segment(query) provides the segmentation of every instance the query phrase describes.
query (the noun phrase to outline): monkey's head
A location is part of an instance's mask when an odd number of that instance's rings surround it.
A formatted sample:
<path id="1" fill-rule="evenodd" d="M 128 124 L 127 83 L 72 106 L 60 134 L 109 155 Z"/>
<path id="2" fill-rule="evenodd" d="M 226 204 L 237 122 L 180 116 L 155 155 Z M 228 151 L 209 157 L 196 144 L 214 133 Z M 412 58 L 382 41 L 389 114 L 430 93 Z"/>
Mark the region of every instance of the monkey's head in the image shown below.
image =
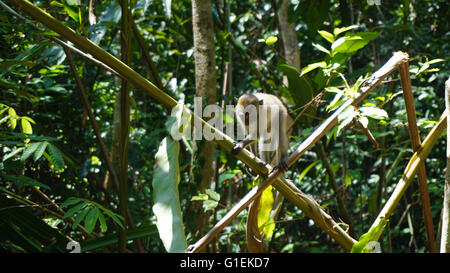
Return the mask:
<path id="1" fill-rule="evenodd" d="M 252 110 L 246 107 L 250 106 L 253 106 L 256 111 L 256 116 L 258 113 L 259 106 L 263 104 L 263 100 L 262 99 L 258 99 L 255 95 L 251 94 L 244 94 L 238 99 L 237 103 L 236 110 L 242 121 L 243 119 L 244 121 L 246 126 L 248 126 L 250 122 L 250 116 L 249 111 L 251 111 Z"/>

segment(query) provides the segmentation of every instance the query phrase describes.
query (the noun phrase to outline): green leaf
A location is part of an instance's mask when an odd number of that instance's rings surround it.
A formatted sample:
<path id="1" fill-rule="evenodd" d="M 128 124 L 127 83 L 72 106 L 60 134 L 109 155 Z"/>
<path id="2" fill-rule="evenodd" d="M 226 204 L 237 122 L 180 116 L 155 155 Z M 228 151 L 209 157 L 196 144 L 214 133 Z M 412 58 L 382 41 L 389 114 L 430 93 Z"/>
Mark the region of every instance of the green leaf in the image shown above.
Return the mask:
<path id="1" fill-rule="evenodd" d="M 75 8 L 63 2 L 64 8 L 66 12 L 75 22 L 79 23 L 79 21 L 78 8 Z"/>
<path id="2" fill-rule="evenodd" d="M 218 203 L 217 201 L 213 200 L 207 200 L 203 201 L 203 202 L 202 206 L 205 212 L 210 211 L 212 211 L 217 207 Z"/>
<path id="3" fill-rule="evenodd" d="M 375 107 L 364 107 L 364 106 L 359 108 L 360 111 L 363 116 L 367 116 L 372 118 L 375 119 L 382 120 L 384 119 L 388 119 L 388 115 L 386 111 L 382 109 Z"/>
<path id="4" fill-rule="evenodd" d="M 342 95 L 343 97 L 343 93 L 340 89 L 339 91 L 341 92 L 335 92 L 337 93 L 333 99 L 326 108 L 326 111 L 332 111 L 338 107 L 343 103 L 343 100 L 341 100 Z"/>
<path id="5" fill-rule="evenodd" d="M 358 119 L 358 120 L 364 128 L 367 128 L 368 126 L 368 122 L 369 122 L 367 118 L 368 117 L 363 116 L 359 116 Z"/>
<path id="6" fill-rule="evenodd" d="M 278 41 L 278 38 L 275 36 L 272 36 L 268 37 L 266 40 L 265 38 L 265 43 L 269 46 L 273 45 L 274 44 Z"/>
<path id="7" fill-rule="evenodd" d="M 37 124 L 36 123 L 34 120 L 27 116 L 22 116 L 21 119 L 24 119 L 33 124 Z"/>
<path id="8" fill-rule="evenodd" d="M 220 200 L 220 194 L 212 190 L 208 189 L 206 189 L 205 192 L 208 196 L 212 198 L 213 200 L 218 201 Z"/>
<path id="9" fill-rule="evenodd" d="M 67 211 L 66 212 L 64 215 L 64 218 L 68 218 L 73 216 L 74 215 L 86 206 L 89 205 L 85 202 L 83 202 L 73 207 Z"/>
<path id="10" fill-rule="evenodd" d="M 313 63 L 308 65 L 301 70 L 300 76 L 302 76 L 313 70 L 317 68 L 326 68 L 327 66 L 326 62 L 316 62 L 318 63 Z"/>
<path id="11" fill-rule="evenodd" d="M 179 157 L 179 142 L 175 141 L 170 137 L 165 137 L 161 143 L 155 157 L 157 166 L 154 172 L 152 183 L 153 189 L 152 193 L 154 202 L 153 211 L 156 217 L 156 224 L 163 244 L 167 252 L 172 253 L 185 253 L 187 246 L 185 235 L 178 189 L 178 184 L 180 180 L 178 159 Z"/>
<path id="12" fill-rule="evenodd" d="M 36 162 L 43 154 L 48 144 L 48 142 L 44 141 L 45 142 L 41 142 L 34 153 L 33 160 Z"/>
<path id="13" fill-rule="evenodd" d="M 338 39 L 331 46 L 333 54 L 342 53 L 352 54 L 365 46 L 372 40 L 378 37 L 380 33 L 374 32 L 361 32 L 359 33 L 350 33 L 345 36 Z"/>
<path id="14" fill-rule="evenodd" d="M 90 240 L 85 240 L 80 243 L 82 252 L 90 251 L 118 243 L 118 237 L 117 233 L 112 233 L 101 237 Z M 158 236 L 158 231 L 155 225 L 149 226 L 141 226 L 134 229 L 127 230 L 127 239 L 132 240 L 140 238 L 154 237 Z"/>
<path id="15" fill-rule="evenodd" d="M 258 212 L 257 216 L 258 228 L 260 232 L 264 233 L 266 238 L 271 238 L 273 234 L 275 228 L 275 224 L 273 220 L 270 216 L 270 213 L 272 209 L 274 200 L 272 190 L 272 186 L 269 186 L 262 192 L 260 200 Z"/>
<path id="16" fill-rule="evenodd" d="M 64 162 L 63 156 L 61 152 L 57 147 L 50 143 L 48 143 L 48 148 L 49 156 L 51 157 L 53 162 L 52 162 L 55 166 L 55 168 L 60 170 L 64 168 L 65 165 Z"/>
<path id="17" fill-rule="evenodd" d="M 313 46 L 319 50 L 329 55 L 331 55 L 330 51 L 321 45 L 319 44 L 312 43 Z"/>
<path id="18" fill-rule="evenodd" d="M 52 189 L 50 187 L 31 178 L 26 176 L 18 175 L 4 175 L 5 179 L 9 180 L 17 186 L 20 187 L 22 187 L 26 185 L 44 188 L 50 190 Z"/>
<path id="19" fill-rule="evenodd" d="M 8 109 L 8 114 L 11 118 L 10 120 L 10 124 L 13 131 L 16 127 L 17 123 L 17 115 L 14 109 L 10 107 Z"/>
<path id="20" fill-rule="evenodd" d="M 318 33 L 325 39 L 332 44 L 335 40 L 335 39 L 334 35 L 326 31 L 322 30 L 318 31 Z"/>
<path id="21" fill-rule="evenodd" d="M 23 153 L 21 157 L 21 161 L 24 162 L 30 155 L 34 153 L 39 146 L 40 146 L 41 142 L 37 142 L 28 146 L 24 152 Z"/>
<path id="22" fill-rule="evenodd" d="M 107 226 L 106 221 L 104 216 L 100 211 L 99 214 L 99 219 L 101 227 L 101 231 L 104 232 L 106 232 L 108 227 Z"/>
<path id="23" fill-rule="evenodd" d="M 21 120 L 22 132 L 26 134 L 32 134 L 33 132 L 32 127 L 30 122 L 26 119 L 21 118 Z"/>
<path id="24" fill-rule="evenodd" d="M 99 216 L 99 210 L 96 206 L 95 208 L 92 208 L 87 215 L 84 221 L 86 230 L 89 233 L 91 233 L 94 229 Z"/>
<path id="25" fill-rule="evenodd" d="M 234 177 L 242 171 L 238 170 L 232 170 L 230 171 L 224 172 L 220 174 L 218 179 L 218 183 L 221 184 L 226 180 L 232 179 Z"/>
<path id="26" fill-rule="evenodd" d="M 208 200 L 208 195 L 204 193 L 191 197 L 191 201 L 204 201 Z"/>
<path id="27" fill-rule="evenodd" d="M 348 187 L 350 184 L 353 178 L 353 176 L 349 173 L 347 172 L 345 176 L 345 182 L 344 180 L 345 187 Z"/>
<path id="28" fill-rule="evenodd" d="M 351 105 L 347 107 L 338 117 L 339 124 L 337 133 L 338 135 L 343 128 L 344 128 L 353 121 L 354 117 L 356 117 L 358 113 L 352 105 Z"/>
<path id="29" fill-rule="evenodd" d="M 416 73 L 416 76 L 424 72 L 428 72 L 439 71 L 439 69 L 428 69 L 430 66 L 432 64 L 445 61 L 444 59 L 433 59 L 435 60 L 428 61 L 424 63 Z"/>
<path id="30" fill-rule="evenodd" d="M 122 228 L 124 228 L 123 221 L 123 217 L 120 215 L 116 214 L 109 210 L 103 208 L 102 211 L 106 214 L 117 224 Z"/>
<path id="31" fill-rule="evenodd" d="M 357 25 L 351 25 L 351 26 L 340 28 L 335 28 L 333 32 L 335 37 L 336 37 L 340 34 L 347 31 L 352 29 L 360 27 Z"/>
<path id="32" fill-rule="evenodd" d="M 318 160 L 312 163 L 306 168 L 303 170 L 299 177 L 297 181 L 299 183 L 301 183 L 302 179 L 304 178 L 311 168 L 312 168 L 320 162 L 322 161 L 320 160 Z"/>
<path id="33" fill-rule="evenodd" d="M 63 208 L 73 205 L 82 201 L 81 199 L 70 197 L 72 198 L 70 198 L 60 205 L 60 208 Z"/>
<path id="34" fill-rule="evenodd" d="M 288 88 L 290 95 L 293 99 L 295 103 L 295 107 L 299 109 L 311 101 L 314 97 L 315 90 L 313 89 L 310 81 L 307 75 L 300 76 L 299 71 L 294 67 L 287 64 L 279 64 L 276 68 L 280 71 L 288 78 Z M 304 115 L 304 116 L 299 119 L 301 125 L 305 125 L 309 124 L 312 120 Z M 305 113 L 314 116 L 316 111 L 314 107 L 308 107 Z"/>
<path id="35" fill-rule="evenodd" d="M 75 230 L 80 223 L 84 220 L 88 212 L 91 211 L 91 207 L 90 206 L 86 206 L 81 212 L 82 213 L 78 213 L 72 225 L 72 229 Z"/>
<path id="36" fill-rule="evenodd" d="M 20 148 L 16 148 L 11 152 L 3 157 L 3 161 L 2 159 L 3 162 L 14 156 L 19 153 L 25 149 L 26 148 L 22 147 Z"/>
<path id="37" fill-rule="evenodd" d="M 2 239 L 0 244 L 3 246 L 6 241 L 16 245 L 23 249 L 28 253 L 46 252 L 55 253 L 63 253 L 67 252 L 66 247 L 68 240 L 64 234 L 58 229 L 52 227 L 41 219 L 42 215 L 37 216 L 33 210 L 25 208 L 22 206 L 15 200 L 9 198 L 4 194 L 0 194 L 0 221 L 1 222 L 0 227 L 3 237 L 7 236 L 7 239 Z"/>

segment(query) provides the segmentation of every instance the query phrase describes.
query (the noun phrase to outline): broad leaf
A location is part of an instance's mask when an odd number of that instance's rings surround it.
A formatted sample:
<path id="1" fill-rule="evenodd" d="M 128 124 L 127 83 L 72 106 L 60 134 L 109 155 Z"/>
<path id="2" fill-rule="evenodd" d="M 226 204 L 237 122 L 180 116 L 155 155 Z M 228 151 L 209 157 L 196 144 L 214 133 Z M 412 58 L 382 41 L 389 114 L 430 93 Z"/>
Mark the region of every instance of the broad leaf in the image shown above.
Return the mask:
<path id="1" fill-rule="evenodd" d="M 47 148 L 48 142 L 45 141 L 38 144 L 40 145 L 37 147 L 35 152 L 34 153 L 33 160 L 36 162 L 43 154 L 46 148 Z"/>
<path id="2" fill-rule="evenodd" d="M 21 118 L 22 132 L 26 134 L 32 134 L 33 132 L 31 124 L 27 119 Z"/>
<path id="3" fill-rule="evenodd" d="M 60 208 L 63 208 L 73 205 L 82 201 L 81 199 L 70 197 L 72 198 L 70 198 L 60 205 Z"/>
<path id="4" fill-rule="evenodd" d="M 52 159 L 52 163 L 56 166 L 54 167 L 60 170 L 63 169 L 65 165 L 64 162 L 63 156 L 61 152 L 57 147 L 50 143 L 48 143 L 48 149 L 49 155 Z"/>
<path id="5" fill-rule="evenodd" d="M 312 43 L 313 46 L 319 50 L 329 55 L 331 54 L 330 51 L 321 45 L 319 44 Z"/>
<path id="6" fill-rule="evenodd" d="M 387 119 L 388 117 L 388 115 L 386 111 L 382 109 L 375 107 L 367 107 L 363 106 L 365 107 L 360 107 L 359 109 L 362 115 L 370 117 L 374 119 L 380 119 L 378 120 Z"/>
<path id="7" fill-rule="evenodd" d="M 51 190 L 50 187 L 31 178 L 26 176 L 18 175 L 4 175 L 4 178 L 10 181 L 19 187 L 22 187 L 26 185 L 32 186 L 45 188 L 46 189 Z"/>
<path id="8" fill-rule="evenodd" d="M 17 116 L 16 112 L 13 108 L 9 107 L 8 110 L 8 114 L 10 117 L 10 124 L 13 131 L 17 125 Z"/>
<path id="9" fill-rule="evenodd" d="M 92 209 L 91 209 L 87 215 L 84 221 L 86 230 L 89 233 L 91 233 L 95 227 L 97 221 L 100 213 L 98 208 L 96 207 Z"/>
<path id="10" fill-rule="evenodd" d="M 362 32 L 358 33 L 350 33 L 345 36 L 338 39 L 332 44 L 332 49 L 333 55 L 339 53 L 344 53 L 351 54 L 357 51 L 365 46 L 372 40 L 379 36 L 379 33 L 375 32 Z"/>
<path id="11" fill-rule="evenodd" d="M 344 128 L 353 121 L 353 120 L 358 114 L 354 107 L 351 105 L 350 105 L 338 116 L 338 120 L 339 122 L 337 134 L 339 134 L 342 129 Z"/>
<path id="12" fill-rule="evenodd" d="M 287 64 L 279 64 L 276 69 L 280 70 L 288 79 L 288 87 L 290 94 L 293 99 L 295 103 L 295 107 L 298 109 L 310 102 L 314 96 L 314 91 L 312 88 L 307 75 L 301 76 L 298 70 L 294 67 Z M 300 118 L 300 123 L 304 124 L 308 124 L 311 120 L 304 116 Z M 314 116 L 316 110 L 312 107 L 309 107 L 306 111 L 307 114 Z"/>
<path id="13" fill-rule="evenodd" d="M 67 218 L 71 217 L 77 213 L 82 209 L 88 205 L 87 203 L 83 202 L 73 207 L 67 211 L 66 212 L 64 215 L 64 218 Z"/>
<path id="14" fill-rule="evenodd" d="M 20 148 L 16 148 L 11 152 L 8 154 L 7 154 L 4 156 L 2 162 L 3 160 L 3 162 L 16 155 L 25 149 L 26 148 L 22 147 Z"/>
<path id="15" fill-rule="evenodd" d="M 224 172 L 220 174 L 218 179 L 218 183 L 221 184 L 226 180 L 228 180 L 234 177 L 242 171 L 238 170 L 229 170 L 231 171 Z"/>
<path id="16" fill-rule="evenodd" d="M 178 190 L 178 184 L 180 179 L 179 174 L 179 165 L 178 161 L 179 153 L 179 142 L 175 141 L 170 137 L 165 137 L 161 143 L 155 158 L 157 167 L 154 171 L 152 183 L 153 189 L 153 211 L 156 217 L 156 223 L 161 239 L 166 250 L 171 253 L 177 252 L 185 253 L 187 246 L 184 232 L 184 228 Z"/>
<path id="17" fill-rule="evenodd" d="M 263 233 L 266 238 L 271 238 L 273 234 L 275 228 L 275 224 L 272 218 L 270 217 L 270 213 L 272 209 L 274 200 L 272 190 L 272 186 L 268 186 L 261 194 L 259 206 L 257 219 L 258 223 L 258 228 L 261 233 Z"/>
<path id="18" fill-rule="evenodd" d="M 334 35 L 326 31 L 322 30 L 318 31 L 318 33 L 325 39 L 332 44 L 335 40 L 335 39 Z"/>
<path id="19" fill-rule="evenodd" d="M 303 170 L 298 179 L 297 182 L 300 184 L 303 178 L 304 178 L 311 168 L 312 168 L 320 162 L 322 161 L 320 160 L 318 160 L 312 163 L 306 168 Z"/>
<path id="20" fill-rule="evenodd" d="M 101 230 L 102 232 L 106 232 L 108 227 L 107 226 L 106 221 L 104 216 L 100 211 L 99 214 L 99 221 L 101 226 Z"/>
<path id="21" fill-rule="evenodd" d="M 360 27 L 357 25 L 351 25 L 351 26 L 340 28 L 335 28 L 333 32 L 335 37 L 336 37 L 340 34 L 347 31 L 352 29 Z"/>
<path id="22" fill-rule="evenodd" d="M 82 213 L 78 213 L 72 225 L 72 229 L 75 230 L 79 223 L 84 220 L 88 212 L 91 211 L 91 207 L 90 206 L 86 206 L 81 212 Z"/>
<path id="23" fill-rule="evenodd" d="M 302 76 L 313 70 L 317 68 L 326 68 L 327 66 L 326 62 L 317 62 L 319 63 L 315 63 L 307 65 L 307 66 L 302 69 L 300 75 Z"/>

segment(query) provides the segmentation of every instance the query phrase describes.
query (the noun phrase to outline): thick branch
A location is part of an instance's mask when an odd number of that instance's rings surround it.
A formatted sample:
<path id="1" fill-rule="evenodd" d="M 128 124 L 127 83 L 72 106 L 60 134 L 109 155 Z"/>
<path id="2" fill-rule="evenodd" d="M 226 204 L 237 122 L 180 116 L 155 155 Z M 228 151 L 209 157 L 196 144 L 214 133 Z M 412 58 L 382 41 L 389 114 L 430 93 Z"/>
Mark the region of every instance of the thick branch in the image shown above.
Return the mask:
<path id="1" fill-rule="evenodd" d="M 410 136 L 414 153 L 419 149 L 421 142 L 417 125 L 416 113 L 415 108 L 411 85 L 409 70 L 408 58 L 400 66 L 400 77 L 406 106 L 408 121 Z M 429 193 L 427 183 L 425 164 L 424 164 L 419 167 L 418 176 L 419 187 L 421 195 L 422 206 L 426 229 L 427 233 L 428 245 L 430 252 L 434 253 L 436 252 L 434 232 Z"/>

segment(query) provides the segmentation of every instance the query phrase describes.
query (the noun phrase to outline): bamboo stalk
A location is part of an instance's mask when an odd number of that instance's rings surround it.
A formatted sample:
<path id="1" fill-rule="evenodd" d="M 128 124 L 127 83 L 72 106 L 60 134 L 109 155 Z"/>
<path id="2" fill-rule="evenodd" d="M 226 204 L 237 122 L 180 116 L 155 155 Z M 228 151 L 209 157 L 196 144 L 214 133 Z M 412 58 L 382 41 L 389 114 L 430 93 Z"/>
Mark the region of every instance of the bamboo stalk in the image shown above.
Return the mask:
<path id="1" fill-rule="evenodd" d="M 119 209 L 121 216 L 125 219 L 124 228 L 121 229 L 119 233 L 119 251 L 123 253 L 126 252 L 127 238 L 126 232 L 128 223 L 127 219 L 128 201 L 128 145 L 130 122 L 130 82 L 126 79 L 122 79 L 121 83 L 120 102 L 120 122 L 119 145 L 119 169 L 120 169 L 118 178 L 119 180 L 119 190 L 118 194 L 119 198 Z M 131 50 L 131 19 L 128 0 L 121 0 L 120 2 L 122 9 L 121 48 L 121 59 L 124 64 L 128 66 L 130 62 Z"/>
<path id="2" fill-rule="evenodd" d="M 408 59 L 406 58 L 404 62 L 399 66 L 401 82 L 407 112 L 408 124 L 413 151 L 416 152 L 420 148 L 421 142 L 416 119 L 416 113 L 412 91 Z M 423 164 L 419 167 L 418 174 L 418 180 L 424 218 L 427 235 L 427 241 L 429 250 L 432 254 L 436 252 L 434 231 L 433 224 L 429 193 L 427 184 L 427 180 L 425 164 Z"/>

